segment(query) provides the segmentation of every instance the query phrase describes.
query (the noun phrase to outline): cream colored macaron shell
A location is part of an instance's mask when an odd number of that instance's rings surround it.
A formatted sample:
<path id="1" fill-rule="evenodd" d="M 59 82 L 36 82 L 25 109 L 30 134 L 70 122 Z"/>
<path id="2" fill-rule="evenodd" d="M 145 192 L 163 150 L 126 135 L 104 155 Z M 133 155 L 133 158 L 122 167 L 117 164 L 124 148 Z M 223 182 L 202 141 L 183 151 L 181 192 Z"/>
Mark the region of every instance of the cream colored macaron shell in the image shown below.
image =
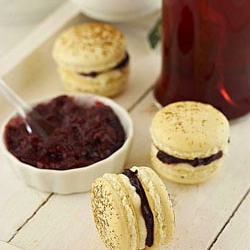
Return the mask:
<path id="1" fill-rule="evenodd" d="M 65 90 L 71 92 L 84 92 L 91 93 L 108 97 L 112 97 L 122 92 L 125 88 L 128 80 L 129 74 L 129 65 L 127 64 L 124 68 L 118 69 L 110 70 L 106 72 L 100 73 L 94 77 L 90 77 L 79 74 L 59 67 L 59 72 L 61 77 L 63 81 L 64 87 Z"/>
<path id="2" fill-rule="evenodd" d="M 74 26 L 63 32 L 56 40 L 53 49 L 53 56 L 59 65 L 61 67 L 74 72 L 84 72 L 82 73 L 100 72 L 105 71 L 117 65 L 126 56 L 125 38 L 123 34 L 116 28 L 110 25 L 103 23 L 86 23 Z"/>
<path id="3" fill-rule="evenodd" d="M 144 218 L 141 211 L 141 198 L 137 193 L 135 187 L 131 185 L 129 178 L 123 174 L 105 174 L 103 177 L 96 179 L 92 186 L 91 195 L 92 208 L 96 226 L 104 243 L 108 249 L 121 250 L 153 249 L 157 249 L 160 245 L 164 245 L 170 241 L 173 235 L 174 229 L 174 216 L 172 208 L 172 204 L 165 186 L 157 175 L 152 169 L 145 167 L 132 167 L 131 171 L 135 172 L 142 185 L 147 197 L 154 219 L 154 238 L 153 245 L 149 247 L 145 245 L 147 234 L 147 230 Z"/>
<path id="4" fill-rule="evenodd" d="M 197 183 L 206 179 L 212 175 L 222 163 L 222 159 L 227 152 L 229 136 L 229 123 L 225 116 L 211 105 L 198 102 L 186 101 L 169 104 L 158 111 L 155 115 L 151 123 L 150 132 L 152 140 L 151 153 L 151 158 L 152 164 L 157 171 L 165 177 L 174 181 L 184 183 Z M 221 151 L 223 155 L 219 158 L 206 165 L 193 166 L 186 162 L 182 163 L 168 164 L 161 161 L 157 156 L 159 150 L 169 155 L 177 158 L 186 160 L 203 159 L 216 154 Z"/>

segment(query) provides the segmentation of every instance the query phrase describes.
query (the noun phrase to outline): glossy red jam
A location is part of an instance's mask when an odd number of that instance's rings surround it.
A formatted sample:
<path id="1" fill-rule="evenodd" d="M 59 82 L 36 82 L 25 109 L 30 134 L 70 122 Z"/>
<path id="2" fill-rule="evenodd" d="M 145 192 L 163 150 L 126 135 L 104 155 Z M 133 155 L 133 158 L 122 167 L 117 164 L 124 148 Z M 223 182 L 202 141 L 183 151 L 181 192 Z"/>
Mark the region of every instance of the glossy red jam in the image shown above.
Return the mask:
<path id="1" fill-rule="evenodd" d="M 92 105 L 86 105 L 80 104 L 77 100 L 72 97 L 66 96 L 60 96 L 46 103 L 41 103 L 33 109 L 40 114 L 50 123 L 56 128 L 48 138 L 44 139 L 35 134 L 29 134 L 26 130 L 25 125 L 22 118 L 18 117 L 12 118 L 8 123 L 5 129 L 5 140 L 8 150 L 21 161 L 30 165 L 43 169 L 51 169 L 62 170 L 85 167 L 108 157 L 122 146 L 125 140 L 125 132 L 118 118 L 110 107 L 105 105 L 101 102 L 97 102 Z"/>

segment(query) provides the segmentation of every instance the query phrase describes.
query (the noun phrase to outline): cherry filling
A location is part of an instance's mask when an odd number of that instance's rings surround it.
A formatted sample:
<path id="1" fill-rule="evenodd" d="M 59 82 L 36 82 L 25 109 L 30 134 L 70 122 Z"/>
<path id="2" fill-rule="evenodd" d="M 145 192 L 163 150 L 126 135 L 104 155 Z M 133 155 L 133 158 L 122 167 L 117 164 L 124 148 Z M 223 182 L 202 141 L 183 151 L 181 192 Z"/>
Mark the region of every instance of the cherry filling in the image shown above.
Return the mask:
<path id="1" fill-rule="evenodd" d="M 140 197 L 141 201 L 141 210 L 143 217 L 145 221 L 147 232 L 146 242 L 146 246 L 150 247 L 153 245 L 154 237 L 154 218 L 146 196 L 145 192 L 141 183 L 137 176 L 137 171 L 134 172 L 129 169 L 125 169 L 123 173 L 125 175 L 129 178 L 131 185 L 135 187 L 137 193 Z"/>
<path id="2" fill-rule="evenodd" d="M 205 158 L 196 158 L 192 160 L 187 159 L 183 159 L 172 156 L 160 150 L 159 150 L 157 154 L 157 158 L 164 163 L 169 164 L 187 163 L 193 166 L 193 167 L 197 167 L 203 165 L 207 165 L 216 160 L 221 158 L 223 155 L 222 151 L 220 151 L 217 153 Z"/>
<path id="3" fill-rule="evenodd" d="M 41 169 L 51 169 L 62 170 L 88 166 L 109 156 L 121 147 L 125 140 L 125 132 L 118 118 L 110 107 L 100 102 L 96 102 L 92 104 L 84 105 L 72 97 L 66 96 L 60 96 L 47 103 L 41 103 L 33 109 L 40 114 L 46 121 L 52 124 L 55 129 L 51 135 L 45 139 L 34 133 L 29 134 L 26 130 L 24 122 L 21 117 L 15 117 L 10 120 L 5 128 L 5 142 L 8 149 L 16 158 L 23 162 Z"/>
<path id="4" fill-rule="evenodd" d="M 116 70 L 120 69 L 124 67 L 128 64 L 129 60 L 129 56 L 127 52 L 126 53 L 126 54 L 123 60 L 117 64 L 117 65 L 112 68 L 112 70 Z M 97 76 L 99 74 L 104 72 L 95 72 L 85 73 L 81 72 L 77 74 L 88 77 L 93 77 L 93 78 Z"/>

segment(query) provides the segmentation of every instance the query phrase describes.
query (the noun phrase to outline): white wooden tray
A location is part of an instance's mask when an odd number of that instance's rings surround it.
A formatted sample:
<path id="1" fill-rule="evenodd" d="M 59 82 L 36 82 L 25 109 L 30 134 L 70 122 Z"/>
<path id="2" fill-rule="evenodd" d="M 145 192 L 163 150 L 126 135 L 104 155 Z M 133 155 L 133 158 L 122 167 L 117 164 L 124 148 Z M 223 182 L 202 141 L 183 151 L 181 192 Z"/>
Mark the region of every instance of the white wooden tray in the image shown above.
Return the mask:
<path id="1" fill-rule="evenodd" d="M 170 244 L 161 249 L 181 250 L 230 249 L 240 250 L 250 249 L 249 237 L 250 233 L 250 217 L 249 213 L 250 205 L 250 155 L 249 136 L 250 114 L 231 123 L 231 141 L 228 156 L 224 165 L 217 175 L 210 180 L 202 184 L 189 186 L 176 184 L 166 181 L 166 185 L 170 193 L 174 206 L 176 221 L 175 237 Z M 0 153 L 0 249 L 48 250 L 101 250 L 105 249 L 96 231 L 91 212 L 90 203 L 90 193 L 85 193 L 66 196 L 44 193 L 25 186 L 10 170 Z M 61 82 L 57 72 L 56 65 L 51 56 L 52 45 L 59 32 L 74 24 L 90 20 L 81 14 L 72 3 L 66 3 L 39 25 L 36 30 L 8 54 L 0 60 L 0 74 L 27 102 L 32 101 L 48 96 L 64 93 Z M 149 132 L 151 120 L 156 111 L 152 94 L 152 88 L 160 72 L 161 60 L 160 53 L 151 50 L 146 39 L 148 32 L 158 17 L 159 13 L 131 23 L 119 24 L 114 24 L 125 33 L 128 45 L 128 50 L 131 56 L 131 74 L 127 90 L 114 100 L 129 110 L 133 119 L 135 127 L 135 138 L 131 152 L 125 166 L 144 165 L 151 166 L 149 153 L 151 142 Z M 0 116 L 1 122 L 13 108 L 0 95 Z"/>

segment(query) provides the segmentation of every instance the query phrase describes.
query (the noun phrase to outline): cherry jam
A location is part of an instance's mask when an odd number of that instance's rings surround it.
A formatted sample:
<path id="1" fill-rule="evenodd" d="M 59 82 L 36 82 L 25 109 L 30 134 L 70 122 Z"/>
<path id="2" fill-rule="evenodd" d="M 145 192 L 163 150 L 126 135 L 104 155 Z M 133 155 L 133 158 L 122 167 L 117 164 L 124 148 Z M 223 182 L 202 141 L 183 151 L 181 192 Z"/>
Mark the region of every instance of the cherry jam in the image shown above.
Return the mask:
<path id="1" fill-rule="evenodd" d="M 33 110 L 38 113 L 55 128 L 52 134 L 47 138 L 41 138 L 38 134 L 34 133 L 29 134 L 26 129 L 23 119 L 18 116 L 11 119 L 5 127 L 5 142 L 9 151 L 17 158 L 23 162 L 38 168 L 47 169 L 63 170 L 88 166 L 109 156 L 121 147 L 125 140 L 125 133 L 120 121 L 112 109 L 101 102 L 97 102 L 90 105 L 84 105 L 76 101 L 73 97 L 65 96 L 60 96 L 48 102 L 39 104 Z"/>

